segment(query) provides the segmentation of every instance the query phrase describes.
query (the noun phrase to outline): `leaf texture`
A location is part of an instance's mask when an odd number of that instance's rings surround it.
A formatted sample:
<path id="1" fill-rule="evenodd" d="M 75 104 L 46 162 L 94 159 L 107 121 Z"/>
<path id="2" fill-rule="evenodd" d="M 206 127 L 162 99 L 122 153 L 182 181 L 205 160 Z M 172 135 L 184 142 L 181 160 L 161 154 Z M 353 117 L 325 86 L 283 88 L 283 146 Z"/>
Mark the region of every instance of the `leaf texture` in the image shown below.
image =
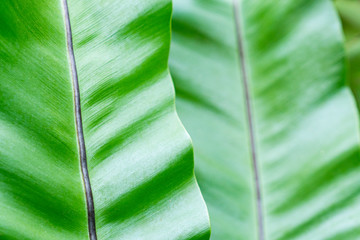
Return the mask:
<path id="1" fill-rule="evenodd" d="M 174 106 L 174 92 L 167 66 L 170 38 L 171 1 L 165 0 L 137 1 L 67 0 L 70 19 L 66 17 L 65 0 L 40 1 L 30 0 L 3 0 L 0 4 L 0 79 L 0 239 L 22 240 L 89 239 L 88 226 L 88 216 L 83 178 L 81 174 L 75 109 L 72 65 L 66 40 L 69 36 L 64 23 L 69 19 L 72 31 L 73 48 L 81 98 L 82 122 L 92 193 L 95 207 L 97 239 L 209 239 L 209 229 L 206 208 L 195 180 L 193 169 L 193 152 L 190 140 L 177 116 Z"/>
<path id="2" fill-rule="evenodd" d="M 345 68 L 343 42 L 340 24 L 331 2 L 326 0 L 310 1 L 206 0 L 174 0 L 174 7 L 172 49 L 170 56 L 170 69 L 175 83 L 178 113 L 194 142 L 195 156 L 195 169 L 201 190 L 208 205 L 212 227 L 212 239 L 308 240 L 313 239 L 350 240 L 359 238 L 360 184 L 358 116 L 353 98 L 344 80 Z"/>

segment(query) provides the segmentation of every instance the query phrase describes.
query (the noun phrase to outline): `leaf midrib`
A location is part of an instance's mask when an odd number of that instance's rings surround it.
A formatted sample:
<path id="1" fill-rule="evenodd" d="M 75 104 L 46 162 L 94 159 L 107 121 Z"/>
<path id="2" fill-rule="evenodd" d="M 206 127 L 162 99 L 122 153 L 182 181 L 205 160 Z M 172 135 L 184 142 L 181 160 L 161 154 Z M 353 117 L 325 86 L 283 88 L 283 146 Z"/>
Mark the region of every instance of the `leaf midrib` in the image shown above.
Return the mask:
<path id="1" fill-rule="evenodd" d="M 95 216 L 94 203 L 90 181 L 88 169 L 87 164 L 87 160 L 85 143 L 82 120 L 81 111 L 80 93 L 78 76 L 73 46 L 72 33 L 67 0 L 63 0 L 63 6 L 65 25 L 66 31 L 67 45 L 68 55 L 71 72 L 72 81 L 73 85 L 74 97 L 74 109 L 76 124 L 77 139 L 79 148 L 80 162 L 82 175 L 85 191 L 87 209 L 88 225 L 89 236 L 90 240 L 97 240 L 96 228 L 95 221 Z"/>
<path id="2" fill-rule="evenodd" d="M 256 199 L 257 221 L 257 232 L 259 240 L 265 240 L 264 223 L 262 200 L 262 195 L 260 183 L 260 176 L 257 157 L 257 153 L 255 139 L 254 123 L 252 110 L 251 103 L 251 96 L 249 86 L 249 77 L 248 72 L 246 67 L 245 58 L 243 38 L 242 31 L 240 11 L 240 5 L 239 0 L 233 0 L 233 6 L 234 16 L 236 31 L 236 38 L 239 58 L 240 62 L 241 74 L 243 86 L 245 100 L 247 120 L 249 132 L 248 131 L 250 142 L 251 154 L 253 170 L 253 175 L 256 192 Z"/>

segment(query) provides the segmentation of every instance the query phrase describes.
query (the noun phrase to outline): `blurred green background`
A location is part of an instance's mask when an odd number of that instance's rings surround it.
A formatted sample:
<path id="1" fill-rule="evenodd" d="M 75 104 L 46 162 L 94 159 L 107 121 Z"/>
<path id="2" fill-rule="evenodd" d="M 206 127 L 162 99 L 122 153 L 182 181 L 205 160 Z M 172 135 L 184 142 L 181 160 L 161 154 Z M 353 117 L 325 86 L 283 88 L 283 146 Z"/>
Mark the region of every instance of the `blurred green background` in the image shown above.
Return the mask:
<path id="1" fill-rule="evenodd" d="M 349 67 L 348 76 L 348 80 L 351 87 L 355 95 L 357 101 L 358 107 L 360 104 L 360 0 L 335 0 L 335 4 L 340 15 L 343 26 L 346 42 L 346 49 L 348 61 L 348 69 Z"/>

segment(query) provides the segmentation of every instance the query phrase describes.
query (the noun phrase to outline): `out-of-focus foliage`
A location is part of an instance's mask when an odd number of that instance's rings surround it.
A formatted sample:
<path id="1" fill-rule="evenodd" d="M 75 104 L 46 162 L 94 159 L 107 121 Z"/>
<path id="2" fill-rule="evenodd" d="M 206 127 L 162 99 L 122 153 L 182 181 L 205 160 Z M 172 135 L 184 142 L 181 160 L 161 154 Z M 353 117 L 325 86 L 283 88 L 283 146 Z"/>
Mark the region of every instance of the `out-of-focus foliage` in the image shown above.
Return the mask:
<path id="1" fill-rule="evenodd" d="M 349 66 L 349 70 L 348 79 L 354 93 L 357 99 L 358 105 L 360 102 L 360 0 L 336 0 L 335 3 L 336 6 L 341 18 L 346 41 L 346 49 L 348 60 Z"/>
<path id="2" fill-rule="evenodd" d="M 173 39 L 170 60 L 170 68 L 176 86 L 178 112 L 194 141 L 196 171 L 198 180 L 209 209 L 213 240 L 353 240 L 360 238 L 360 171 L 358 115 L 354 99 L 345 82 L 345 54 L 341 26 L 334 7 L 330 0 L 296 0 L 292 1 L 270 0 L 174 0 Z M 254 138 L 254 144 L 250 138 L 251 134 Z M 260 179 L 255 180 L 256 172 Z M 238 19 L 233 14 L 237 11 Z"/>

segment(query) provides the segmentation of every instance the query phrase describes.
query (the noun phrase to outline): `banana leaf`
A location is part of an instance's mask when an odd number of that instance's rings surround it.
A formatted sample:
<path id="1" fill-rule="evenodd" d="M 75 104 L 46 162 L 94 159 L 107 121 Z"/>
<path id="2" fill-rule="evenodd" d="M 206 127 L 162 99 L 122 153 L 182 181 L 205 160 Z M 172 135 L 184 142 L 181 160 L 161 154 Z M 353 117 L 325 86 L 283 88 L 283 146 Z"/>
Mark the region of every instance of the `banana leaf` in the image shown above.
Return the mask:
<path id="1" fill-rule="evenodd" d="M 358 239 L 360 235 L 360 166 L 358 116 L 354 99 L 345 82 L 345 54 L 341 26 L 332 2 L 327 0 L 270 1 L 250 0 L 174 0 L 173 32 L 170 68 L 176 88 L 178 113 L 194 142 L 196 175 L 209 210 L 213 240 L 256 240 L 349 240 Z"/>
<path id="2" fill-rule="evenodd" d="M 209 231 L 207 211 L 194 177 L 193 164 L 193 151 L 190 139 L 175 113 L 174 92 L 167 65 L 170 40 L 171 1 L 166 0 L 136 1 L 128 0 L 47 0 L 1 0 L 0 5 L 0 216 L 0 240 L 129 239 L 208 239 Z"/>

